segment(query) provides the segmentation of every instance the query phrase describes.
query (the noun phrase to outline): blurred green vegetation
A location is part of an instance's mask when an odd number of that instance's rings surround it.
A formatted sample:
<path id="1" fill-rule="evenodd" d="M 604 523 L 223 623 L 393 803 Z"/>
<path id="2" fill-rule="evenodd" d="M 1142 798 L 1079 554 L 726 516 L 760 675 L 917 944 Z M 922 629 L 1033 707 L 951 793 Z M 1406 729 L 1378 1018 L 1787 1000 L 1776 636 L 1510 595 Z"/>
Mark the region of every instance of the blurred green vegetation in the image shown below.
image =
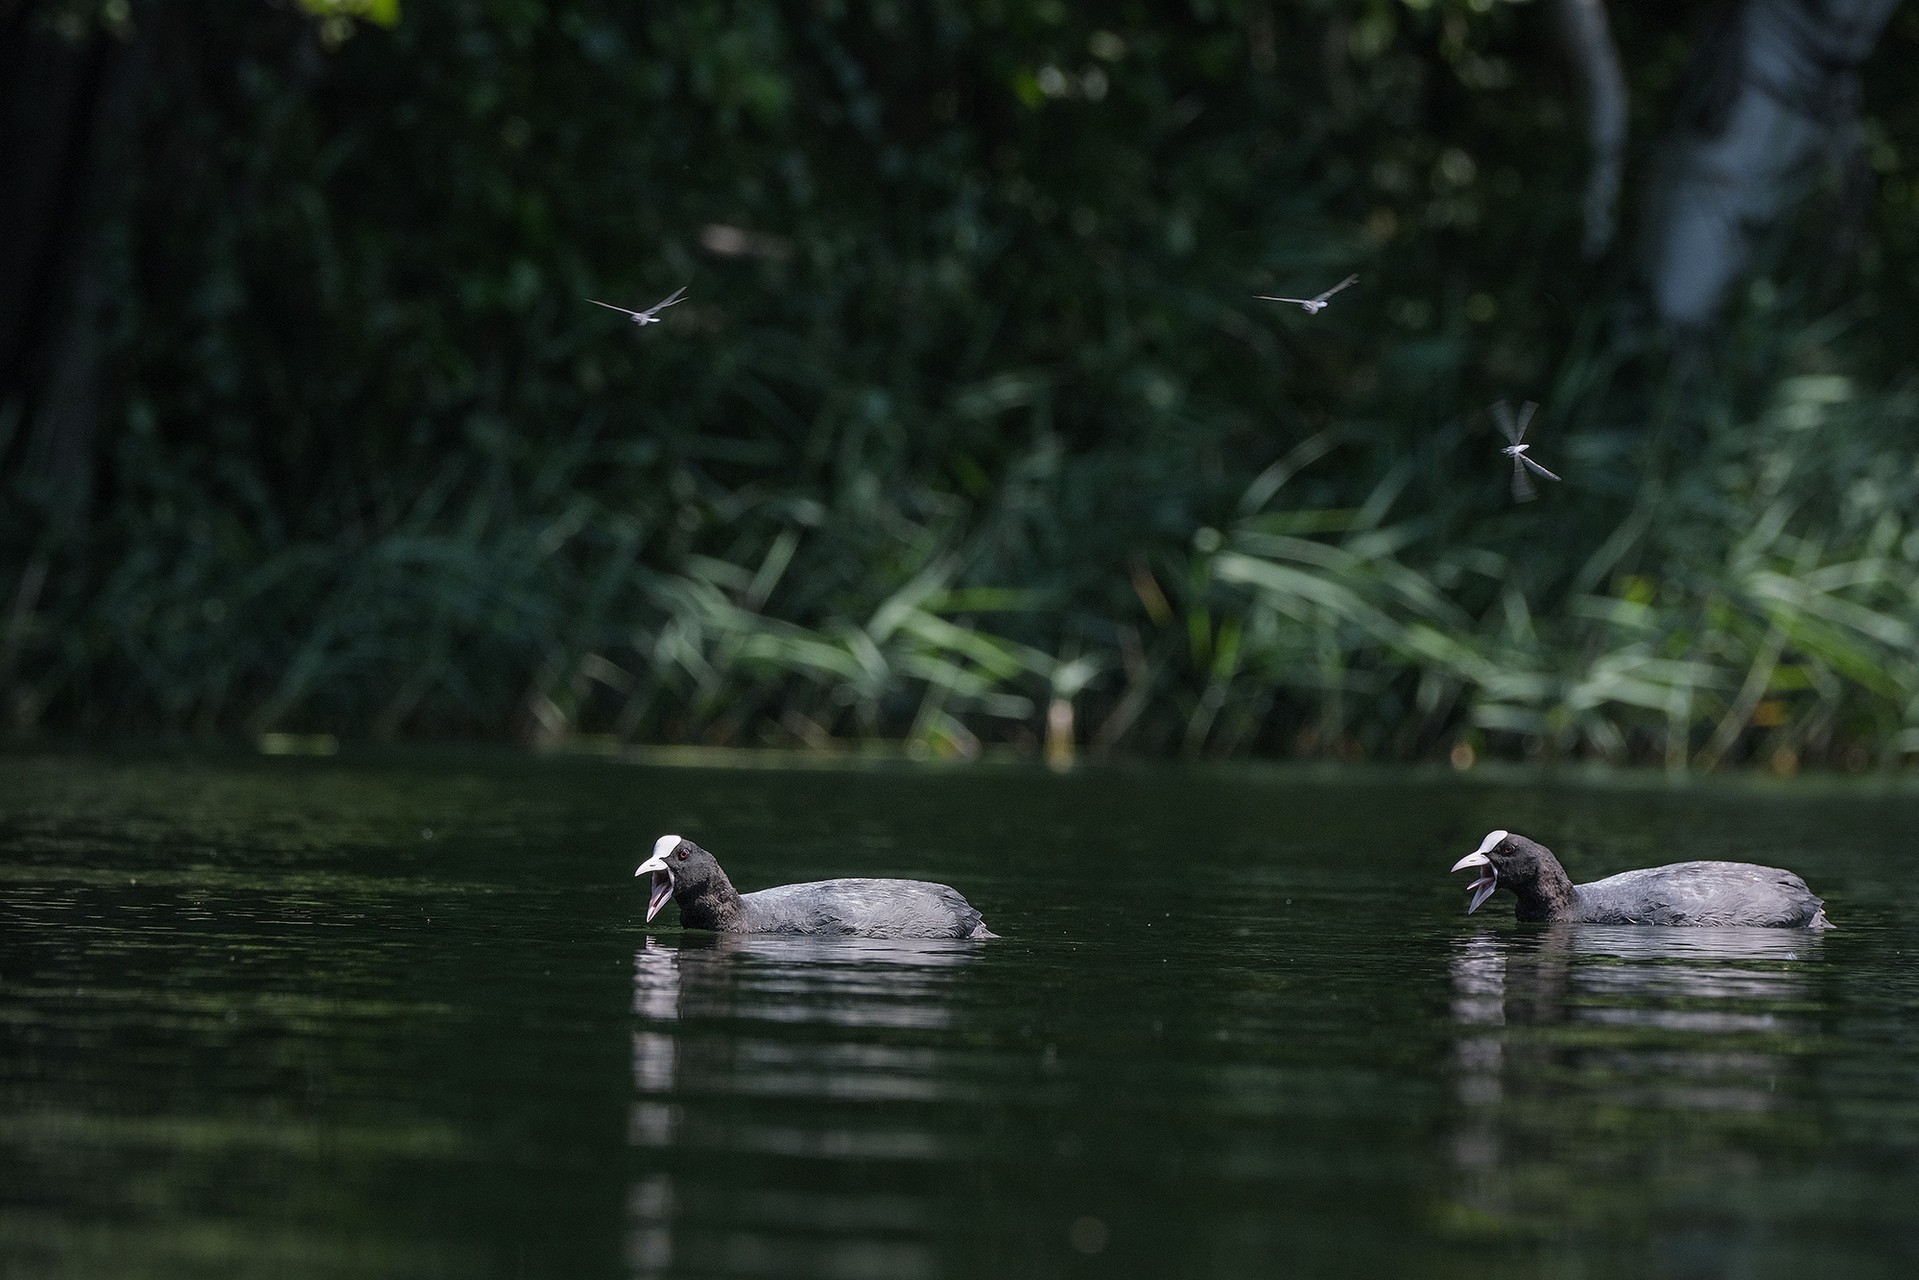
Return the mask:
<path id="1" fill-rule="evenodd" d="M 22 413 L 1 406 L 0 675 L 12 734 L 314 733 L 818 745 L 879 737 L 945 755 L 1067 739 L 1092 750 L 1400 757 L 1583 755 L 1684 765 L 1892 761 L 1919 747 L 1919 475 L 1914 456 L 1915 106 L 1902 69 L 1919 47 L 1919 19 L 1902 12 L 1868 70 L 1866 154 L 1877 182 L 1850 222 L 1817 192 L 1711 341 L 1676 351 L 1636 316 L 1627 248 L 1595 264 L 1579 259 L 1584 135 L 1546 9 L 1488 0 L 1194 0 L 1186 5 L 1015 3 L 304 3 L 134 8 L 129 38 L 145 42 L 140 135 L 104 240 L 106 380 L 88 516 L 63 519 L 28 465 Z M 1635 97 L 1627 209 L 1678 92 L 1703 5 L 1614 11 Z M 1534 443 L 1567 482 L 1517 508 L 1483 406 L 1501 395 L 1542 401 Z M 1354 269 L 1362 281 L 1315 318 L 1249 296 L 1316 291 Z M 581 299 L 647 304 L 685 283 L 690 299 L 642 331 Z"/>

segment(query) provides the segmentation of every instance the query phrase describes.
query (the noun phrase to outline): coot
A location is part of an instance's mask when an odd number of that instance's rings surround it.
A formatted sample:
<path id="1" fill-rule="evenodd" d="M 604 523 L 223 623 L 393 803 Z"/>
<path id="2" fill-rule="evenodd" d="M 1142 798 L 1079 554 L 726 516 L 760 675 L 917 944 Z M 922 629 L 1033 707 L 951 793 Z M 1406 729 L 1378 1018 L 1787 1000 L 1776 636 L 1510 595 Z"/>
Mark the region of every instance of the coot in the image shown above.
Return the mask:
<path id="1" fill-rule="evenodd" d="M 794 884 L 740 895 L 710 852 L 676 835 L 664 835 L 656 842 L 651 856 L 634 873 L 652 875 L 646 918 L 650 922 L 670 896 L 679 906 L 683 926 L 729 933 L 861 936 L 879 938 L 994 938 L 979 914 L 958 891 L 946 885 L 917 880 L 853 878 Z"/>
<path id="2" fill-rule="evenodd" d="M 1575 885 L 1552 852 L 1536 842 L 1502 829 L 1489 833 L 1476 851 L 1459 860 L 1451 870 L 1482 866 L 1486 872 L 1471 884 L 1470 915 L 1498 888 L 1508 889 L 1518 899 L 1517 918 L 1522 921 L 1559 921 L 1604 924 L 1643 924 L 1689 926 L 1752 926 L 1823 929 L 1832 927 L 1823 911 L 1823 903 L 1796 874 L 1781 869 L 1737 862 L 1693 861 L 1622 873 L 1584 885 Z"/>

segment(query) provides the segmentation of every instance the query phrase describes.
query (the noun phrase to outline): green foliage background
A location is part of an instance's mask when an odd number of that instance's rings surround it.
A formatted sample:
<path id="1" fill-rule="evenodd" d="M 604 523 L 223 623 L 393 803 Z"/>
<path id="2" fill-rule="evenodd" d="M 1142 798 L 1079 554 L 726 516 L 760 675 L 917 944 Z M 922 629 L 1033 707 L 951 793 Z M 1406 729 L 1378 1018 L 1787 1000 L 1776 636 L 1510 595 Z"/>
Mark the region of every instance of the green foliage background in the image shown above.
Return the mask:
<path id="1" fill-rule="evenodd" d="M 77 524 L 50 510 L 22 456 L 20 415 L 0 415 L 7 578 L 46 584 L 9 618 L 3 671 L 14 734 L 314 732 L 818 745 L 882 737 L 941 754 L 1053 739 L 1099 750 L 1377 756 L 1576 754 L 1709 766 L 1726 760 L 1891 762 L 1919 745 L 1915 488 L 1913 103 L 1900 78 L 1919 41 L 1913 13 L 1894 19 L 1866 86 L 1871 197 L 1849 222 L 1816 192 L 1711 343 L 1677 352 L 1637 315 L 1626 252 L 1590 265 L 1577 256 L 1585 146 L 1547 10 L 1489 0 L 1133 3 L 569 3 L 463 0 L 351 18 L 352 6 L 175 6 L 143 14 L 142 131 L 108 240 L 110 375 L 93 504 Z M 1678 103 L 1701 13 L 1617 8 L 1636 110 L 1627 209 Z M 1540 399 L 1538 450 L 1568 482 L 1516 509 L 1483 407 L 1497 396 Z M 1248 296 L 1317 290 L 1355 269 L 1362 283 L 1317 318 Z M 581 299 L 647 303 L 686 283 L 689 300 L 643 331 Z"/>

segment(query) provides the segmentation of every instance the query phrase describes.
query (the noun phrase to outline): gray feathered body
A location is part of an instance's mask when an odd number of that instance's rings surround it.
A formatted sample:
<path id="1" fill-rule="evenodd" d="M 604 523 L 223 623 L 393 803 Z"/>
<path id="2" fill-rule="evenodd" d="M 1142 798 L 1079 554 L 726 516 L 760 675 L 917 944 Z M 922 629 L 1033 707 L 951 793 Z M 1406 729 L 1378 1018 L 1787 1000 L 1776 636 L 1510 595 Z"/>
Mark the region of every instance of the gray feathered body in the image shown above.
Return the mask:
<path id="1" fill-rule="evenodd" d="M 775 887 L 739 895 L 745 913 L 746 933 L 767 934 L 856 936 L 879 938 L 992 938 L 979 913 L 958 891 L 946 885 L 914 880 L 879 878 L 844 878 Z"/>
<path id="2" fill-rule="evenodd" d="M 1746 863 L 1718 861 L 1691 861 L 1623 873 L 1574 887 L 1575 921 L 1602 924 L 1649 924 L 1691 926 L 1749 925 L 1794 928 L 1829 928 L 1822 902 L 1797 874 L 1781 869 Z"/>

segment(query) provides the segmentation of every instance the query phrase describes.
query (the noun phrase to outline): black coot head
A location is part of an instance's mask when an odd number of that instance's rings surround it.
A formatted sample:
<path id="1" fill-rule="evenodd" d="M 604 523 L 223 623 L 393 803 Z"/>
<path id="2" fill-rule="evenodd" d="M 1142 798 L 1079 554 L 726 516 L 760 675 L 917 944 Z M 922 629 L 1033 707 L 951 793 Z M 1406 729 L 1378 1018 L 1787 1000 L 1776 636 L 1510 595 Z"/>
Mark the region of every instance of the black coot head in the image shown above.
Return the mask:
<path id="1" fill-rule="evenodd" d="M 651 856 L 636 869 L 635 875 L 650 874 L 652 878 L 645 920 L 650 922 L 669 898 L 681 900 L 698 899 L 719 875 L 719 867 L 712 855 L 696 844 L 677 835 L 668 834 L 657 839 Z"/>
<path id="2" fill-rule="evenodd" d="M 1543 855 L 1550 856 L 1543 847 L 1524 837 L 1502 830 L 1494 830 L 1486 836 L 1477 850 L 1458 861 L 1451 869 L 1483 868 L 1483 873 L 1467 887 L 1473 895 L 1468 908 L 1468 915 L 1477 910 L 1502 882 L 1511 891 L 1522 894 L 1536 885 L 1540 879 Z"/>

